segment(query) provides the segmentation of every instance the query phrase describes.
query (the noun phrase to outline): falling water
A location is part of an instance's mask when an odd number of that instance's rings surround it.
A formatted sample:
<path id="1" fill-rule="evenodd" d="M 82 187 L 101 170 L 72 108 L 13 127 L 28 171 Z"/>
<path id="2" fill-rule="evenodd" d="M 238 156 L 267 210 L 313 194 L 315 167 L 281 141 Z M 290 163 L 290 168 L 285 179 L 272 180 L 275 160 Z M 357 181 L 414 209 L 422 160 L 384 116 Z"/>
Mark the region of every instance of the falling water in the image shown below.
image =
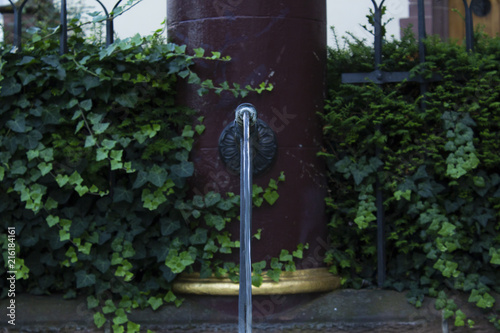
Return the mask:
<path id="1" fill-rule="evenodd" d="M 239 304 L 239 319 L 238 323 L 239 333 L 252 333 L 252 310 L 251 255 L 251 245 L 250 247 L 251 235 L 252 201 L 252 172 L 251 155 L 250 128 L 252 119 L 256 119 L 256 112 L 254 108 L 244 104 L 236 108 L 236 122 L 242 127 L 241 150 L 240 197 L 240 265 Z"/>

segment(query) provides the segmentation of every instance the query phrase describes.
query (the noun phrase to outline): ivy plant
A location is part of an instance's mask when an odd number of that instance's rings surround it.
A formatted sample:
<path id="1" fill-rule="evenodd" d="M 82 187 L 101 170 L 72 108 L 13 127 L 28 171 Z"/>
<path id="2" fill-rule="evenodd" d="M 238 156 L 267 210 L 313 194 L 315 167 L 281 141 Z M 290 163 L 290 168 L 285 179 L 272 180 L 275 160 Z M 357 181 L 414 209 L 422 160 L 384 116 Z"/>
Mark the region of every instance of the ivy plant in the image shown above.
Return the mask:
<path id="1" fill-rule="evenodd" d="M 271 90 L 272 86 L 265 83 L 255 87 L 201 80 L 191 67 L 197 61 L 230 61 L 230 57 L 198 48 L 188 55 L 185 46 L 164 42 L 158 33 L 147 37 L 137 36 L 116 42 L 107 47 L 86 38 L 78 22 L 74 22 L 68 44 L 70 52 L 60 56 L 58 40 L 35 31 L 30 42 L 14 53 L 4 44 L 0 54 L 0 172 L 0 208 L 2 229 L 14 227 L 17 234 L 16 255 L 17 291 L 38 295 L 61 294 L 65 299 L 85 294 L 89 309 L 95 310 L 94 321 L 98 328 L 105 326 L 116 332 L 138 332 L 141 326 L 128 320 L 129 311 L 149 307 L 155 310 L 169 302 L 178 306 L 183 302 L 171 290 L 171 284 L 178 274 L 196 269 L 204 276 L 226 274 L 237 280 L 237 264 L 214 259 L 214 254 L 229 254 L 240 245 L 226 229 L 227 224 L 237 220 L 239 195 L 211 192 L 194 196 L 187 181 L 195 173 L 190 153 L 197 137 L 204 132 L 203 118 L 194 111 L 175 103 L 176 85 L 181 78 L 199 87 L 199 94 L 229 92 L 239 97 Z M 255 205 L 272 204 L 278 199 L 278 183 L 285 180 L 282 174 L 278 180 L 271 180 L 267 189 L 255 188 Z M 279 260 L 271 266 L 273 279 L 279 279 L 277 268 L 293 269 L 293 258 L 277 255 Z M 265 264 L 256 264 L 257 285 Z M 2 235 L 0 245 L 7 254 L 8 239 Z M 5 281 L 1 281 L 2 298 L 6 296 Z M 299 258 L 301 249 L 296 249 L 294 258 Z M 0 275 L 8 270 L 1 264 Z"/>
<path id="2" fill-rule="evenodd" d="M 430 38 L 426 41 L 427 61 L 423 66 L 417 63 L 418 46 L 413 35 L 408 31 L 401 40 L 386 41 L 382 69 L 390 71 L 410 71 L 412 76 L 428 77 L 433 73 L 439 74 L 443 80 L 431 83 L 425 96 L 421 96 L 418 83 L 406 82 L 378 85 L 371 83 L 356 85 L 340 84 L 341 73 L 373 71 L 373 50 L 362 41 L 346 39 L 346 48 L 329 49 L 329 91 L 325 111 L 321 116 L 324 122 L 325 145 L 322 152 L 329 169 L 330 195 L 325 199 L 329 208 L 331 246 L 326 259 L 332 273 L 342 275 L 344 285 L 357 288 L 373 284 L 376 278 L 376 216 L 375 195 L 377 180 L 381 185 L 386 228 L 387 268 L 387 287 L 407 291 L 409 301 L 420 307 L 425 296 L 436 297 L 436 308 L 440 310 L 458 326 L 473 326 L 474 322 L 463 310 L 458 308 L 450 296 L 456 292 L 466 293 L 469 301 L 485 311 L 492 323 L 498 327 L 498 319 L 494 311 L 494 292 L 500 292 L 499 222 L 500 192 L 499 124 L 500 110 L 499 59 L 500 39 L 477 34 L 476 53 L 468 53 L 462 45 Z"/>

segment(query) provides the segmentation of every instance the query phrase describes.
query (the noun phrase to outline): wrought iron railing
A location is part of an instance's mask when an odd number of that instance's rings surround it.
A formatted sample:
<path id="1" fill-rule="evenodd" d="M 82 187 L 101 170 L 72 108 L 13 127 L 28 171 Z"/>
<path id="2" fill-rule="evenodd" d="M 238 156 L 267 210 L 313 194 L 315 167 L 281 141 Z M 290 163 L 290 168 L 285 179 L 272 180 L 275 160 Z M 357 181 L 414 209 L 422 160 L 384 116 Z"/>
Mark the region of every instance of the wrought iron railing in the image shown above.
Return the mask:
<path id="1" fill-rule="evenodd" d="M 22 16 L 25 5 L 31 0 L 21 0 L 16 2 L 12 0 L 7 0 L 10 2 L 14 16 L 13 44 L 15 49 L 21 49 L 21 41 L 23 29 L 22 24 Z M 61 0 L 60 9 L 60 53 L 63 54 L 68 52 L 67 40 L 68 36 L 68 23 L 67 0 Z M 113 22 L 115 17 L 113 13 L 118 7 L 122 0 L 118 0 L 110 12 L 100 0 L 94 0 L 103 8 L 106 18 L 106 44 L 108 46 L 114 42 L 114 27 Z"/>

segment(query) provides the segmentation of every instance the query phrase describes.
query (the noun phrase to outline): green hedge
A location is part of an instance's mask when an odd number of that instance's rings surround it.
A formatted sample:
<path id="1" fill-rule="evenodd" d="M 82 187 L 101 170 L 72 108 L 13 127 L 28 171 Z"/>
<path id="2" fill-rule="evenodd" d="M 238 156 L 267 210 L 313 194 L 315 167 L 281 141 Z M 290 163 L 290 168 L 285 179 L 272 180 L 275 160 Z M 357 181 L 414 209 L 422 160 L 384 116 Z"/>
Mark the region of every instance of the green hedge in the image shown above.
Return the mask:
<path id="1" fill-rule="evenodd" d="M 447 290 L 468 292 L 469 301 L 488 310 L 494 303 L 492 292 L 500 292 L 500 149 L 500 39 L 476 35 L 476 53 L 466 53 L 464 46 L 442 42 L 435 38 L 427 39 L 427 61 L 424 66 L 418 65 L 418 47 L 414 37 L 407 33 L 403 40 L 384 43 L 384 71 L 406 71 L 429 78 L 434 73 L 442 76 L 442 81 L 430 83 L 424 102 L 417 83 L 405 82 L 380 86 L 370 83 L 355 85 L 340 84 L 340 74 L 348 72 L 365 72 L 373 70 L 373 49 L 364 42 L 350 39 L 345 48 L 329 49 L 329 91 L 323 120 L 325 140 L 324 155 L 328 164 L 330 192 L 327 202 L 329 209 L 332 247 L 327 258 L 331 272 L 342 275 L 345 286 L 358 288 L 376 283 L 376 178 L 380 179 L 386 223 L 387 271 L 387 287 L 408 291 L 410 302 L 420 305 L 424 295 L 437 297 L 437 309 L 445 309 L 446 318 L 454 316 L 456 325 L 472 324 L 447 296 Z M 490 311 L 490 319 L 499 327 L 498 318 Z"/>
<path id="2" fill-rule="evenodd" d="M 94 43 L 95 38 L 86 38 L 77 22 L 72 23 L 68 54 L 59 56 L 59 42 L 51 35 L 32 34 L 30 43 L 13 53 L 10 45 L 2 45 L 0 60 L 0 192 L 1 235 L 2 261 L 0 275 L 5 276 L 7 271 L 16 271 L 17 282 L 13 291 L 8 279 L 0 280 L 1 299 L 25 292 L 37 295 L 58 294 L 70 299 L 82 294 L 87 297 L 88 308 L 93 310 L 95 324 L 101 328 L 107 321 L 115 332 L 138 332 L 141 326 L 127 320 L 127 315 L 132 309 L 149 307 L 155 310 L 165 303 L 181 304 L 182 300 L 171 292 L 171 283 L 179 273 L 196 270 L 203 276 L 226 275 L 237 282 L 238 266 L 225 258 L 239 247 L 239 243 L 226 229 L 226 225 L 237 220 L 239 212 L 239 196 L 231 193 L 194 193 L 187 180 L 195 173 L 189 154 L 196 139 L 204 130 L 203 119 L 193 110 L 175 104 L 177 83 L 180 79 L 197 86 L 199 94 L 229 92 L 236 97 L 271 90 L 272 86 L 263 83 L 255 89 L 225 82 L 216 85 L 210 78 L 202 81 L 191 68 L 198 61 L 230 61 L 216 51 L 207 56 L 201 47 L 191 55 L 186 53 L 186 47 L 165 42 L 159 35 L 118 40 L 108 47 Z M 282 270 L 295 270 L 294 258 L 302 256 L 303 244 L 296 251 L 277 253 L 267 274 L 277 282 Z M 273 204 L 278 198 L 278 183 L 285 180 L 282 174 L 278 180 L 271 180 L 266 190 L 254 185 L 254 206 Z M 254 263 L 253 285 L 261 285 L 267 262 Z"/>

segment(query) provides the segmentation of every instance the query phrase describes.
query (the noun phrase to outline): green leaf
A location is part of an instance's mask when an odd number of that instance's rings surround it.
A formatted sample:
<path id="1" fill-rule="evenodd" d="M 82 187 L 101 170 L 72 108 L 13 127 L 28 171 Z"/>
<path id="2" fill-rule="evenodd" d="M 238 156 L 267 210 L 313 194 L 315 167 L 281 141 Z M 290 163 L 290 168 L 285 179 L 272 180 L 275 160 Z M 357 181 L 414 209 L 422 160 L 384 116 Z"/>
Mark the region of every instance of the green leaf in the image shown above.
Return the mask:
<path id="1" fill-rule="evenodd" d="M 263 196 L 266 201 L 271 205 L 272 205 L 276 202 L 279 197 L 279 195 L 276 191 L 266 190 L 266 191 Z"/>
<path id="2" fill-rule="evenodd" d="M 103 274 L 107 272 L 111 265 L 111 261 L 108 259 L 101 257 L 97 257 L 92 263 L 92 265 L 102 273 L 104 273 Z"/>
<path id="3" fill-rule="evenodd" d="M 214 227 L 219 231 L 223 230 L 225 226 L 225 221 L 223 217 L 216 215 L 210 214 L 208 214 L 204 216 L 204 218 L 208 226 Z"/>
<path id="4" fill-rule="evenodd" d="M 74 171 L 71 175 L 68 180 L 70 185 L 80 185 L 83 181 L 83 179 L 77 171 Z"/>
<path id="5" fill-rule="evenodd" d="M 124 94 L 116 97 L 116 102 L 125 107 L 132 108 L 134 108 L 138 101 L 139 100 L 137 95 L 135 92 L 131 92 L 131 93 Z"/>
<path id="6" fill-rule="evenodd" d="M 448 222 L 444 222 L 442 226 L 442 227 L 438 233 L 439 235 L 444 236 L 452 236 L 455 232 L 456 227 L 452 224 Z"/>
<path id="7" fill-rule="evenodd" d="M 102 313 L 98 312 L 97 312 L 93 315 L 95 326 L 96 324 L 97 328 L 101 328 L 106 322 L 107 321 L 105 317 Z"/>
<path id="8" fill-rule="evenodd" d="M 56 182 L 58 183 L 59 187 L 62 187 L 68 183 L 69 179 L 70 178 L 66 175 L 64 175 L 58 174 L 56 177 Z"/>
<path id="9" fill-rule="evenodd" d="M 148 181 L 154 185 L 158 187 L 160 187 L 164 185 L 167 179 L 168 175 L 167 171 L 159 166 L 155 164 L 151 169 L 148 175 Z"/>
<path id="10" fill-rule="evenodd" d="M 193 175 L 194 171 L 194 164 L 191 162 L 183 161 L 179 164 L 173 165 L 171 168 L 172 172 L 178 176 L 184 178 L 190 177 Z"/>
<path id="11" fill-rule="evenodd" d="M 27 169 L 27 168 L 21 160 L 15 160 L 11 167 L 11 173 L 15 175 L 23 175 L 26 173 Z"/>
<path id="12" fill-rule="evenodd" d="M 87 297 L 87 307 L 88 309 L 92 309 L 98 306 L 99 305 L 99 301 L 97 300 L 95 296 L 91 295 Z"/>
<path id="13" fill-rule="evenodd" d="M 82 109 L 86 111 L 90 111 L 92 109 L 93 103 L 91 99 L 88 99 L 81 101 L 79 104 Z"/>
<path id="14" fill-rule="evenodd" d="M 168 236 L 180 229 L 181 226 L 179 221 L 164 218 L 160 220 L 160 222 L 161 232 L 162 236 Z"/>
<path id="15" fill-rule="evenodd" d="M 88 273 L 84 270 L 80 270 L 75 273 L 76 279 L 76 284 L 77 288 L 82 288 L 91 286 L 95 284 L 96 282 L 96 277 L 94 274 L 90 274 Z"/>
<path id="16" fill-rule="evenodd" d="M 132 189 L 136 189 L 142 186 L 148 181 L 149 177 L 148 173 L 144 171 L 140 170 L 137 174 L 136 180 L 135 181 L 132 187 Z"/>
<path id="17" fill-rule="evenodd" d="M 263 278 L 261 274 L 253 274 L 252 277 L 252 285 L 256 287 L 260 287 L 261 286 L 263 282 Z"/>
<path id="18" fill-rule="evenodd" d="M 24 140 L 23 145 L 28 149 L 34 149 L 38 147 L 39 143 L 39 142 L 43 137 L 43 135 L 37 130 L 31 130 L 26 136 Z"/>
<path id="19" fill-rule="evenodd" d="M 98 148 L 96 151 L 96 161 L 100 161 L 104 160 L 108 158 L 109 151 L 106 149 L 102 148 Z"/>
<path id="20" fill-rule="evenodd" d="M 490 262 L 491 264 L 500 265 L 500 249 L 497 249 L 493 247 L 490 247 L 489 251 L 489 255 L 491 256 Z"/>
<path id="21" fill-rule="evenodd" d="M 104 133 L 106 130 L 110 125 L 110 123 L 95 123 L 92 128 L 94 132 L 94 134 L 98 135 Z"/>
<path id="22" fill-rule="evenodd" d="M 199 57 L 200 58 L 204 56 L 205 50 L 202 48 L 196 48 L 193 50 L 195 53 L 196 57 Z"/>
<path id="23" fill-rule="evenodd" d="M 101 85 L 101 83 L 100 79 L 94 76 L 86 75 L 81 81 L 87 91 L 93 88 L 97 87 Z"/>
<path id="24" fill-rule="evenodd" d="M 128 318 L 126 314 L 124 309 L 120 308 L 118 309 L 117 309 L 115 313 L 115 317 L 113 319 L 113 323 L 116 325 L 121 325 L 127 322 L 128 320 Z"/>
<path id="25" fill-rule="evenodd" d="M 58 224 L 60 220 L 58 216 L 49 215 L 48 217 L 47 215 L 46 221 L 49 226 L 49 227 L 53 227 L 54 225 Z"/>
<path id="26" fill-rule="evenodd" d="M 140 329 L 141 325 L 139 324 L 134 323 L 130 321 L 128 321 L 127 324 L 127 333 L 133 333 L 140 332 Z"/>
<path id="27" fill-rule="evenodd" d="M 220 193 L 216 193 L 216 192 L 211 191 L 206 194 L 204 199 L 206 207 L 210 207 L 216 204 L 221 201 L 221 197 Z"/>
<path id="28" fill-rule="evenodd" d="M 276 282 L 279 282 L 280 276 L 282 271 L 280 270 L 282 269 L 271 269 L 273 270 L 268 270 L 266 274 L 272 280 Z"/>
<path id="29" fill-rule="evenodd" d="M 16 118 L 12 120 L 8 120 L 6 123 L 6 126 L 10 129 L 15 132 L 22 133 L 26 132 L 26 123 L 25 116 L 21 114 L 19 114 Z"/>
<path id="30" fill-rule="evenodd" d="M 289 252 L 288 250 L 282 249 L 280 254 L 279 259 L 280 261 L 285 262 L 293 261 L 293 257 Z"/>
<path id="31" fill-rule="evenodd" d="M 151 297 L 148 299 L 148 303 L 154 311 L 155 310 L 156 310 L 163 305 L 163 301 L 162 298 L 156 297 Z"/>
<path id="32" fill-rule="evenodd" d="M 43 176 L 44 176 L 49 173 L 52 169 L 53 168 L 52 163 L 48 163 L 42 162 L 37 165 L 39 166 L 37 166 L 40 171 L 42 175 Z"/>
<path id="33" fill-rule="evenodd" d="M 105 305 L 102 309 L 102 310 L 104 314 L 113 313 L 116 311 L 116 307 L 113 301 L 109 299 L 105 301 Z"/>
<path id="34" fill-rule="evenodd" d="M 207 240 L 207 236 L 208 230 L 203 228 L 197 228 L 195 231 L 195 233 L 189 237 L 189 239 L 191 244 L 196 245 L 205 244 Z"/>
<path id="35" fill-rule="evenodd" d="M 123 201 L 125 202 L 132 203 L 134 199 L 134 192 L 123 187 L 115 187 L 113 190 L 113 202 L 115 203 Z"/>
<path id="36" fill-rule="evenodd" d="M 92 147 L 92 146 L 96 145 L 96 141 L 94 137 L 91 135 L 90 135 L 86 137 L 86 142 L 85 140 L 84 148 Z"/>

